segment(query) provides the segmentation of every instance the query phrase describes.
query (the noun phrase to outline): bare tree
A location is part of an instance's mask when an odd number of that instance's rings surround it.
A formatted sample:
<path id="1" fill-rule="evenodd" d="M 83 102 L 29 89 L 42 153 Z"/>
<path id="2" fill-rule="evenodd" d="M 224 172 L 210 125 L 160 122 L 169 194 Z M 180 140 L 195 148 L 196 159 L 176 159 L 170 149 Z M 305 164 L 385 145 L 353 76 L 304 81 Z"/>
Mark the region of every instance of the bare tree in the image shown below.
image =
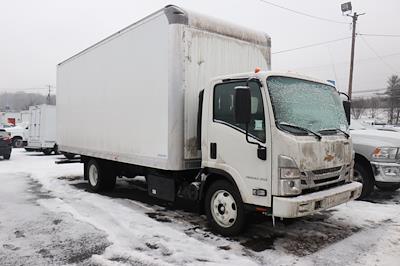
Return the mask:
<path id="1" fill-rule="evenodd" d="M 359 98 L 361 99 L 354 99 L 352 102 L 351 108 L 353 117 L 355 119 L 359 119 L 365 113 L 367 106 L 367 100 L 363 98 Z"/>
<path id="2" fill-rule="evenodd" d="M 387 89 L 386 93 L 389 97 L 388 101 L 389 105 L 389 123 L 394 123 L 398 124 L 399 120 L 400 110 L 400 80 L 398 76 L 397 75 L 394 75 L 390 76 L 387 82 Z"/>

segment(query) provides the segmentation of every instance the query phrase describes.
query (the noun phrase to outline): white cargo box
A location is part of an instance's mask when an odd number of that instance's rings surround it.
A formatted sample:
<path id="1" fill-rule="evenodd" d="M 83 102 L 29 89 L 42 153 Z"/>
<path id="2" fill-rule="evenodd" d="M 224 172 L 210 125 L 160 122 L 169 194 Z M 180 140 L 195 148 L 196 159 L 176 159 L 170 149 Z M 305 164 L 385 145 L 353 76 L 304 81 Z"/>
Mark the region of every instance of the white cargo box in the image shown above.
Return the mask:
<path id="1" fill-rule="evenodd" d="M 56 143 L 56 106 L 48 105 L 29 106 L 30 118 L 28 138 L 28 143 L 27 148 L 42 149 L 46 149 L 53 148 Z"/>
<path id="2" fill-rule="evenodd" d="M 257 67 L 264 69 L 270 69 L 270 39 L 265 33 L 257 32 L 201 15 L 186 11 L 174 6 L 167 6 L 161 10 L 126 28 L 59 64 L 57 71 L 57 140 L 61 151 L 162 169 L 181 170 L 200 166 L 200 152 L 196 147 L 198 99 L 199 92 L 207 86 L 211 78 L 221 75 L 252 71 Z"/>

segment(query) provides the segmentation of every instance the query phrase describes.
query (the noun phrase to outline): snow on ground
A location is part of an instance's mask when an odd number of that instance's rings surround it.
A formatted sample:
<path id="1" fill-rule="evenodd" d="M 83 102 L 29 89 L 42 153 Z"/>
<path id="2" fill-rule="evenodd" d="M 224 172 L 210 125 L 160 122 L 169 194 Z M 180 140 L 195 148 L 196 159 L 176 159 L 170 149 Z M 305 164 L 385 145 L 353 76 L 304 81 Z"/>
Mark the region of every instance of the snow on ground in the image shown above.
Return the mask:
<path id="1" fill-rule="evenodd" d="M 377 192 L 367 201 L 355 201 L 315 215 L 295 220 L 290 223 L 280 222 L 273 229 L 270 218 L 257 216 L 251 217 L 248 229 L 243 235 L 233 238 L 224 238 L 208 231 L 205 216 L 198 216 L 192 203 L 181 201 L 171 205 L 149 197 L 141 188 L 141 180 L 119 180 L 114 192 L 100 195 L 89 192 L 82 177 L 83 169 L 81 164 L 54 164 L 58 156 L 43 156 L 38 153 L 29 153 L 15 148 L 10 161 L 0 160 L 0 179 L 2 183 L 0 190 L 0 265 L 44 265 L 48 264 L 109 265 L 399 265 L 400 255 L 400 192 L 390 193 Z"/>

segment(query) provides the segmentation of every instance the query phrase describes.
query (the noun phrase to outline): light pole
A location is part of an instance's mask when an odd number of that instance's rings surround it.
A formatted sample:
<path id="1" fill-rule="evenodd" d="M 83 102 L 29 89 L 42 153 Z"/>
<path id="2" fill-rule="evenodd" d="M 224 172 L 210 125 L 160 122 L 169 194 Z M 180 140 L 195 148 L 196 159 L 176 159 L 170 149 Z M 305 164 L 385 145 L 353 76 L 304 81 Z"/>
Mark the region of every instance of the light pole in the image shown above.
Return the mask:
<path id="1" fill-rule="evenodd" d="M 343 14 L 352 18 L 352 38 L 351 49 L 350 68 L 349 79 L 348 92 L 349 100 L 351 100 L 352 96 L 352 89 L 353 77 L 354 59 L 355 49 L 356 29 L 356 24 L 358 17 L 365 14 L 366 13 L 357 14 L 355 11 L 351 16 L 352 8 L 351 2 L 348 2 L 341 5 L 341 9 Z"/>

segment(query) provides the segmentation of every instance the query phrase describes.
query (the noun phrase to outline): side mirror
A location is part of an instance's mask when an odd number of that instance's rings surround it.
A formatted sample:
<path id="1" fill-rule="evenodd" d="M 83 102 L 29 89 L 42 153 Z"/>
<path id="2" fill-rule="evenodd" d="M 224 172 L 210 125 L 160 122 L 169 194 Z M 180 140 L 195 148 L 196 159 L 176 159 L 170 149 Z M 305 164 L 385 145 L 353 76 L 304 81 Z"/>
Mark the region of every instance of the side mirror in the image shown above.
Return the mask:
<path id="1" fill-rule="evenodd" d="M 349 126 L 350 125 L 351 117 L 351 102 L 349 101 L 343 101 L 343 105 L 346 116 L 346 118 L 348 122 Z"/>
<path id="2" fill-rule="evenodd" d="M 251 120 L 251 96 L 249 87 L 245 86 L 237 86 L 236 88 L 235 86 L 234 103 L 234 108 L 235 122 L 241 124 L 249 124 Z"/>

